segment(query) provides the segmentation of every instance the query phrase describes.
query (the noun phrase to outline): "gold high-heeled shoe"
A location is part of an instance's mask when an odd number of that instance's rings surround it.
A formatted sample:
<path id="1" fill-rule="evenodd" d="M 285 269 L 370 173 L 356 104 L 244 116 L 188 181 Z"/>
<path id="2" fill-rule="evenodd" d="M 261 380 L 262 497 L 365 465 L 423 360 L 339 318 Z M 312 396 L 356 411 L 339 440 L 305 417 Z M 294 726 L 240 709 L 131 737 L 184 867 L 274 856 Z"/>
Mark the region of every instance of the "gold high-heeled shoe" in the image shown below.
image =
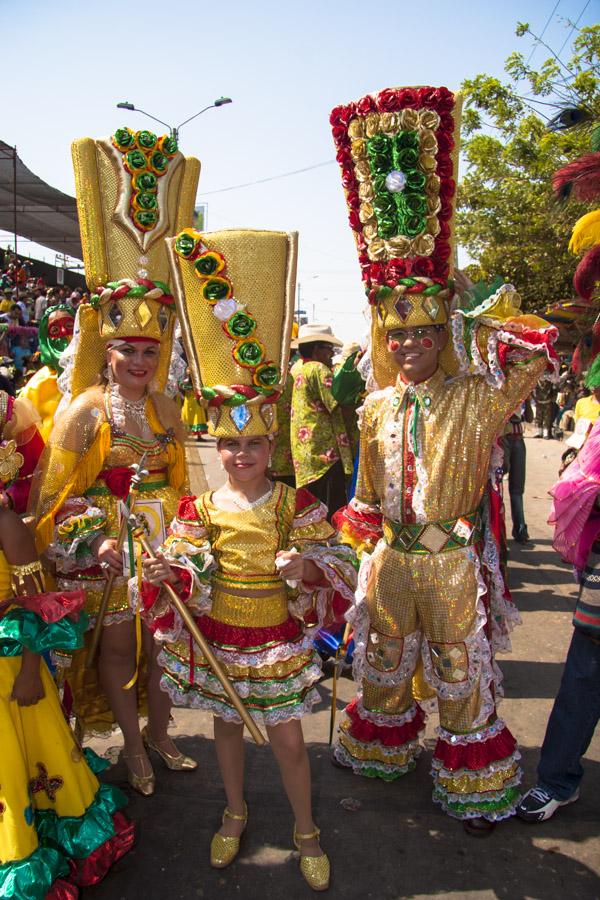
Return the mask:
<path id="1" fill-rule="evenodd" d="M 173 771 L 192 771 L 196 769 L 198 765 L 196 761 L 180 752 L 176 755 L 170 754 L 163 749 L 151 739 L 146 726 L 142 730 L 141 734 L 144 743 L 147 748 L 156 752 L 163 760 L 168 768 Z"/>
<path id="2" fill-rule="evenodd" d="M 129 765 L 129 760 L 144 758 L 144 754 L 134 754 L 128 755 L 124 751 L 122 755 L 126 764 L 128 781 L 132 788 L 143 796 L 148 797 L 154 794 L 155 788 L 155 776 L 153 771 L 148 776 L 141 776 L 132 771 Z"/>
<path id="3" fill-rule="evenodd" d="M 300 869 L 301 873 L 311 889 L 315 891 L 324 891 L 328 889 L 330 881 L 330 863 L 327 856 L 324 852 L 321 856 L 300 856 Z M 298 833 L 295 825 L 293 839 L 296 849 L 300 852 L 300 842 L 304 840 L 309 840 L 320 837 L 320 830 L 316 825 L 312 832 L 305 834 Z"/>
<path id="4" fill-rule="evenodd" d="M 238 854 L 240 846 L 241 838 L 244 833 L 242 830 L 242 834 L 238 837 L 222 835 L 220 832 L 215 833 L 212 839 L 210 849 L 210 863 L 213 868 L 224 868 L 231 864 Z M 238 815 L 233 813 L 226 807 L 223 814 L 222 821 L 225 822 L 225 818 L 229 818 L 233 820 L 247 822 L 248 814 L 246 803 L 244 801 L 244 807 L 245 811 L 244 815 Z"/>

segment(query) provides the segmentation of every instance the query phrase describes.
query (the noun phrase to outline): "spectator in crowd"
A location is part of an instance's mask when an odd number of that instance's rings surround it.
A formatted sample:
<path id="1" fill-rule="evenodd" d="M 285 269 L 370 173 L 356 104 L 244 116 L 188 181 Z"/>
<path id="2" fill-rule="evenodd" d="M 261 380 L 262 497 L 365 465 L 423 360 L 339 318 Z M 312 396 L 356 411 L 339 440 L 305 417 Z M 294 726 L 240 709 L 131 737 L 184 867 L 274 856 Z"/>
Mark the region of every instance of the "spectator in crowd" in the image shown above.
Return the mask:
<path id="1" fill-rule="evenodd" d="M 342 341 L 334 337 L 330 325 L 306 324 L 299 329 L 298 346 L 302 362 L 293 367 L 294 382 L 291 417 L 291 445 L 297 488 L 305 487 L 327 506 L 330 516 L 347 503 L 346 480 L 351 476 L 353 468 L 352 454 L 341 409 L 332 392 L 332 364 L 335 347 L 342 347 Z"/>

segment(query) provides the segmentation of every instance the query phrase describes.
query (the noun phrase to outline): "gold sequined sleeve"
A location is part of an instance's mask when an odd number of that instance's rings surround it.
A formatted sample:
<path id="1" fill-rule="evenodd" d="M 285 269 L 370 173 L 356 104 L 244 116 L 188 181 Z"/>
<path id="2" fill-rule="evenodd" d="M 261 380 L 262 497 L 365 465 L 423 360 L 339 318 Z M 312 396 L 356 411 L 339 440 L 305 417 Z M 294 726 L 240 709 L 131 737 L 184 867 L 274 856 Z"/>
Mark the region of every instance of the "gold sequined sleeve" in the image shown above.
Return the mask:
<path id="1" fill-rule="evenodd" d="M 377 415 L 378 399 L 375 394 L 365 400 L 362 419 L 360 439 L 359 466 L 355 494 L 355 498 L 358 502 L 370 505 L 378 505 L 380 501 L 380 489 L 378 475 L 378 469 L 381 465 L 379 458 L 377 442 Z"/>
<path id="2" fill-rule="evenodd" d="M 483 391 L 487 391 L 489 395 L 488 402 L 483 408 L 487 408 L 488 412 L 492 417 L 493 428 L 499 432 L 501 427 L 508 418 L 530 394 L 547 367 L 547 360 L 545 356 L 536 356 L 526 360 L 519 360 L 508 365 L 504 382 L 499 388 L 490 385 L 484 382 Z"/>
<path id="3" fill-rule="evenodd" d="M 89 389 L 75 399 L 54 425 L 48 444 L 41 456 L 33 479 L 29 502 L 29 512 L 36 519 L 36 541 L 39 552 L 43 552 L 53 538 L 54 516 L 69 496 L 82 496 L 103 468 L 104 461 L 110 449 L 110 427 L 106 420 L 103 390 L 98 387 Z"/>

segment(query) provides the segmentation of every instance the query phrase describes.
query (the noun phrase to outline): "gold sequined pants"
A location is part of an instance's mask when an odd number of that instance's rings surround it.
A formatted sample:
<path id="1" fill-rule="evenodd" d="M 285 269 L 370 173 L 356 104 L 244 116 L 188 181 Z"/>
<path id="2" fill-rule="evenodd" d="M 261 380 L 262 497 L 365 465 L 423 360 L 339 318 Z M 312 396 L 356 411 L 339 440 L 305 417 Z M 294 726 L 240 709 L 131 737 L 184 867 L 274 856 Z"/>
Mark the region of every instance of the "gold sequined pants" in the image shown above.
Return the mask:
<path id="1" fill-rule="evenodd" d="M 367 710 L 388 715 L 400 715 L 410 707 L 414 698 L 412 677 L 416 670 L 422 641 L 427 643 L 424 655 L 429 662 L 425 669 L 425 679 L 437 694 L 441 726 L 450 732 L 461 733 L 470 731 L 480 712 L 481 700 L 478 678 L 471 677 L 475 666 L 473 636 L 478 617 L 477 606 L 478 587 L 474 560 L 468 556 L 475 551 L 460 550 L 428 555 L 407 554 L 381 544 L 373 556 L 366 600 L 370 621 L 366 652 L 366 678 L 363 684 L 363 704 Z"/>

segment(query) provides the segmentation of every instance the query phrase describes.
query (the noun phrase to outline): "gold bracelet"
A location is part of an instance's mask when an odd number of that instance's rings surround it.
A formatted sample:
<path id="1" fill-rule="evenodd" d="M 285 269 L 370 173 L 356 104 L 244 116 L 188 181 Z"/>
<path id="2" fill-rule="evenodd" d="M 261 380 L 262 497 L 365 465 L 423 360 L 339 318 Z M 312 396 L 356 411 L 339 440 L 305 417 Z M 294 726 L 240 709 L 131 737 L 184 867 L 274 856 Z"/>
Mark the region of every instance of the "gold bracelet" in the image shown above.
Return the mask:
<path id="1" fill-rule="evenodd" d="M 18 565 L 9 565 L 9 571 L 11 578 L 11 585 L 15 594 L 28 593 L 25 577 L 31 576 L 40 594 L 45 590 L 45 584 L 42 564 L 38 559 L 29 563 Z"/>

